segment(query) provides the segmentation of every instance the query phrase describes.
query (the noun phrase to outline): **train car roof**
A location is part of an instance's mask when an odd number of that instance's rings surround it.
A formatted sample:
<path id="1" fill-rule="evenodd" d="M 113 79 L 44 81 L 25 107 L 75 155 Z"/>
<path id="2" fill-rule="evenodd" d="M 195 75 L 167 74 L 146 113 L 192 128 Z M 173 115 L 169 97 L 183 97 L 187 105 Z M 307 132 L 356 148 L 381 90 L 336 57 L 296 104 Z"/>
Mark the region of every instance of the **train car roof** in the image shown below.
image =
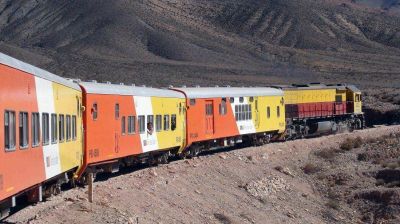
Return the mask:
<path id="1" fill-rule="evenodd" d="M 167 89 L 154 88 L 150 87 L 131 86 L 120 84 L 102 83 L 92 82 L 78 82 L 85 90 L 89 94 L 115 95 L 134 96 L 148 96 L 152 97 L 175 98 L 185 98 L 184 94 L 179 92 Z"/>
<path id="2" fill-rule="evenodd" d="M 172 88 L 185 93 L 188 98 L 204 98 L 225 97 L 236 97 L 259 96 L 283 96 L 283 91 L 277 88 L 263 87 L 185 87 L 181 88 Z"/>
<path id="3" fill-rule="evenodd" d="M 347 88 L 353 91 L 354 92 L 360 93 L 361 92 L 358 88 L 353 85 L 341 84 L 326 84 L 328 85 L 317 83 L 313 83 L 309 84 L 302 84 L 282 85 L 278 85 L 272 86 L 278 88 L 285 90 L 298 90 L 296 89 L 305 90 L 310 90 L 325 89 L 329 89 L 346 90 Z"/>
<path id="4" fill-rule="evenodd" d="M 42 78 L 49 81 L 57 83 L 76 90 L 81 91 L 80 86 L 75 83 L 59 76 L 39 68 L 9 56 L 2 53 L 0 53 L 0 64 L 6 65 L 6 66 L 17 69 L 24 72 L 28 73 L 34 76 Z"/>

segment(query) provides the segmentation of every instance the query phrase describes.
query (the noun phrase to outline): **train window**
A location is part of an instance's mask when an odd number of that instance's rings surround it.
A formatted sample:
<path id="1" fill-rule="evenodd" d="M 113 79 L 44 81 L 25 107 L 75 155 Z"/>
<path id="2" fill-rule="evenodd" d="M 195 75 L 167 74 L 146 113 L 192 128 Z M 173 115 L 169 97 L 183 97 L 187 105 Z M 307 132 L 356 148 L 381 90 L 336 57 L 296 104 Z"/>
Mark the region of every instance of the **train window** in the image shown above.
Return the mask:
<path id="1" fill-rule="evenodd" d="M 92 109 L 92 116 L 93 120 L 97 120 L 98 116 L 98 107 L 97 103 L 94 103 Z"/>
<path id="2" fill-rule="evenodd" d="M 13 151 L 15 150 L 16 142 L 16 123 L 15 112 L 13 111 L 5 111 L 4 118 L 4 130 L 5 146 L 5 150 L 6 152 Z"/>
<path id="3" fill-rule="evenodd" d="M 270 107 L 267 107 L 267 118 L 270 118 Z"/>
<path id="4" fill-rule="evenodd" d="M 146 129 L 145 124 L 145 116 L 141 115 L 139 116 L 138 117 L 139 132 L 140 134 L 145 133 L 145 127 Z"/>
<path id="5" fill-rule="evenodd" d="M 115 105 L 115 119 L 119 119 L 120 108 L 118 103 L 116 104 Z"/>
<path id="6" fill-rule="evenodd" d="M 250 104 L 248 106 L 249 120 L 252 120 L 252 108 Z"/>
<path id="7" fill-rule="evenodd" d="M 360 102 L 361 100 L 361 95 L 360 94 L 356 94 L 355 98 L 355 102 Z"/>
<path id="8" fill-rule="evenodd" d="M 75 115 L 73 115 L 72 118 L 72 139 L 75 140 L 76 140 L 77 136 L 77 120 Z"/>
<path id="9" fill-rule="evenodd" d="M 244 98 L 242 97 L 240 97 L 239 100 L 240 103 L 243 103 L 244 102 Z"/>
<path id="10" fill-rule="evenodd" d="M 235 98 L 234 97 L 230 97 L 230 103 L 234 103 L 235 102 Z"/>
<path id="11" fill-rule="evenodd" d="M 213 105 L 211 104 L 206 104 L 206 115 L 213 115 Z"/>
<path id="12" fill-rule="evenodd" d="M 39 146 L 40 142 L 40 118 L 39 113 L 32 113 L 32 132 L 32 147 L 36 147 Z"/>
<path id="13" fill-rule="evenodd" d="M 65 139 L 65 122 L 64 115 L 59 115 L 58 127 L 59 139 L 58 139 L 60 143 L 64 141 Z"/>
<path id="14" fill-rule="evenodd" d="M 254 100 L 254 97 L 250 97 L 249 100 L 251 102 L 255 101 Z"/>
<path id="15" fill-rule="evenodd" d="M 176 128 L 176 116 L 177 115 L 173 114 L 171 116 L 171 129 L 173 132 Z"/>
<path id="16" fill-rule="evenodd" d="M 135 133 L 136 129 L 136 123 L 135 116 L 128 116 L 128 134 L 132 134 Z"/>
<path id="17" fill-rule="evenodd" d="M 156 132 L 160 132 L 162 129 L 162 115 L 156 115 Z"/>
<path id="18" fill-rule="evenodd" d="M 342 95 L 337 95 L 335 96 L 335 100 L 337 103 L 341 103 L 342 101 Z"/>
<path id="19" fill-rule="evenodd" d="M 58 138 L 57 133 L 57 129 L 58 131 L 57 126 L 58 122 L 57 121 L 57 115 L 55 114 L 51 114 L 51 140 L 52 144 L 58 143 L 57 142 L 57 136 Z"/>
<path id="20" fill-rule="evenodd" d="M 190 99 L 190 105 L 192 106 L 196 104 L 196 99 Z"/>
<path id="21" fill-rule="evenodd" d="M 154 129 L 154 116 L 152 115 L 148 115 L 147 118 L 147 129 L 149 133 L 152 133 Z"/>
<path id="22" fill-rule="evenodd" d="M 26 112 L 20 112 L 19 117 L 19 134 L 20 148 L 23 149 L 27 148 L 29 143 L 29 138 L 28 127 L 29 123 L 28 118 L 28 113 Z"/>
<path id="23" fill-rule="evenodd" d="M 122 116 L 121 123 L 121 131 L 122 135 L 125 135 L 126 133 L 126 121 L 125 116 Z"/>
<path id="24" fill-rule="evenodd" d="M 280 106 L 277 106 L 277 117 L 280 117 Z"/>
<path id="25" fill-rule="evenodd" d="M 235 116 L 237 122 L 239 120 L 239 116 L 238 105 L 235 105 Z"/>
<path id="26" fill-rule="evenodd" d="M 49 132 L 49 114 L 47 113 L 42 113 L 42 144 L 44 145 L 48 145 L 49 143 L 49 137 L 50 139 Z"/>
<path id="27" fill-rule="evenodd" d="M 70 115 L 66 115 L 66 140 L 69 141 L 71 140 L 72 129 L 71 124 L 71 117 Z"/>
<path id="28" fill-rule="evenodd" d="M 226 115 L 227 113 L 227 109 L 226 98 L 223 98 L 220 105 L 219 106 L 219 111 L 220 115 Z"/>
<path id="29" fill-rule="evenodd" d="M 169 115 L 164 115 L 164 130 L 167 131 L 168 131 L 170 126 Z"/>

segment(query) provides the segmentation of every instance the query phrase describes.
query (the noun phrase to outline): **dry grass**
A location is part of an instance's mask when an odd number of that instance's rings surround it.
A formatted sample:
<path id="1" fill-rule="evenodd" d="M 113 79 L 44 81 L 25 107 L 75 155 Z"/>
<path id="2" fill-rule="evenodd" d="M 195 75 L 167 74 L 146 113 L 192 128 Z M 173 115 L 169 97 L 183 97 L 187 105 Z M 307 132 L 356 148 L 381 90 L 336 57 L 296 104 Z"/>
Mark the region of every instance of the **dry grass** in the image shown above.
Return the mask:
<path id="1" fill-rule="evenodd" d="M 305 174 L 313 174 L 318 172 L 321 171 L 321 167 L 318 166 L 312 163 L 308 163 L 302 168 Z"/>
<path id="2" fill-rule="evenodd" d="M 349 151 L 355 148 L 358 148 L 362 146 L 363 144 L 363 139 L 361 137 L 358 137 L 354 138 L 348 138 L 343 142 L 340 145 L 340 149 L 341 149 L 345 151 Z"/>

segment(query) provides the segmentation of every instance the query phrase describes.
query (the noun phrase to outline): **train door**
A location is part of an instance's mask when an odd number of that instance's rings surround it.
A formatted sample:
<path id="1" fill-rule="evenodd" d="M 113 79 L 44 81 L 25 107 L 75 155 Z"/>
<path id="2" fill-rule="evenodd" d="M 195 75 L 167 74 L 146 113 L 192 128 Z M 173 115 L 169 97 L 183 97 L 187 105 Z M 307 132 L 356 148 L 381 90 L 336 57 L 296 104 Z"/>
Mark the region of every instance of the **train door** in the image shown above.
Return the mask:
<path id="1" fill-rule="evenodd" d="M 255 109 L 255 126 L 258 130 L 260 123 L 259 111 L 258 106 L 258 97 L 256 97 L 254 103 L 255 107 L 254 105 Z"/>
<path id="2" fill-rule="evenodd" d="M 214 114 L 213 101 L 211 100 L 206 100 L 205 103 L 205 113 L 206 131 L 205 129 L 206 134 L 214 134 Z"/>
<path id="3" fill-rule="evenodd" d="M 114 141 L 114 152 L 117 153 L 119 152 L 119 142 L 121 127 L 120 109 L 120 106 L 118 102 L 115 105 L 114 112 L 115 110 L 115 117 L 114 134 L 115 134 Z"/>

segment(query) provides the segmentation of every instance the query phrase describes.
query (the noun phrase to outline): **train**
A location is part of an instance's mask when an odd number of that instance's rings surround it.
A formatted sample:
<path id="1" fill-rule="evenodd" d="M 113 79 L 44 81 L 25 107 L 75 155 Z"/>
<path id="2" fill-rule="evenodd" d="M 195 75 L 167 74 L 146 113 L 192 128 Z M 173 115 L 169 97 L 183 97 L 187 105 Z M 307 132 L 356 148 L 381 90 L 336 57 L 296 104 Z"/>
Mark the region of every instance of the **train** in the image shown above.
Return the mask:
<path id="1" fill-rule="evenodd" d="M 237 145 L 261 145 L 274 141 L 281 141 L 338 132 L 343 129 L 353 130 L 363 128 L 365 123 L 362 108 L 362 92 L 353 85 L 340 84 L 328 85 L 317 83 L 302 85 L 280 85 L 264 87 L 177 87 L 159 88 L 92 81 L 85 82 L 77 79 L 66 79 L 4 54 L 0 53 L 0 111 L 4 114 L 0 118 L 1 133 L 0 140 L 2 147 L 0 151 L 0 216 L 5 217 L 21 198 L 33 203 L 60 192 L 62 184 L 86 184 L 88 175 L 106 172 L 118 172 L 120 168 L 144 163 L 152 165 L 167 163 L 172 157 L 191 158 L 206 150 Z"/>

